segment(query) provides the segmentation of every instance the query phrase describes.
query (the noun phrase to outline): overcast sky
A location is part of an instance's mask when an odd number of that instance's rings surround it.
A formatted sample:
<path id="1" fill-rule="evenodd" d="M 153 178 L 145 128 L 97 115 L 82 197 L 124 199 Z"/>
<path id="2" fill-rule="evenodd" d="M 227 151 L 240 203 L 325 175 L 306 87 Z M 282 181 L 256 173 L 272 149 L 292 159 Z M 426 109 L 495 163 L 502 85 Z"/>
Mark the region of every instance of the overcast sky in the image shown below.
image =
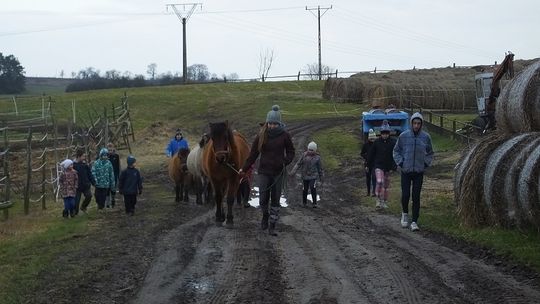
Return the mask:
<path id="1" fill-rule="evenodd" d="M 322 51 L 322 63 L 340 71 L 360 71 L 376 69 L 397 69 L 441 67 L 455 63 L 459 65 L 491 64 L 504 58 L 504 52 L 509 50 L 516 54 L 516 59 L 528 59 L 540 57 L 540 0 L 491 1 L 483 0 L 341 0 L 324 2 L 281 0 L 266 1 L 252 0 L 204 0 L 187 22 L 188 64 L 206 64 L 210 72 L 218 75 L 236 73 L 242 78 L 257 77 L 259 57 L 264 49 L 274 50 L 274 62 L 269 75 L 289 75 L 297 73 L 318 60 L 316 11 L 306 11 L 305 7 L 331 7 L 321 19 Z M 0 0 L 0 53 L 15 55 L 25 68 L 27 76 L 58 76 L 63 69 L 66 76 L 87 67 L 94 67 L 102 72 L 113 69 L 146 75 L 148 64 L 157 63 L 157 73 L 182 72 L 182 24 L 175 15 L 166 12 L 165 4 L 182 2 L 155 0 L 96 0 L 88 1 L 66 0 Z"/>

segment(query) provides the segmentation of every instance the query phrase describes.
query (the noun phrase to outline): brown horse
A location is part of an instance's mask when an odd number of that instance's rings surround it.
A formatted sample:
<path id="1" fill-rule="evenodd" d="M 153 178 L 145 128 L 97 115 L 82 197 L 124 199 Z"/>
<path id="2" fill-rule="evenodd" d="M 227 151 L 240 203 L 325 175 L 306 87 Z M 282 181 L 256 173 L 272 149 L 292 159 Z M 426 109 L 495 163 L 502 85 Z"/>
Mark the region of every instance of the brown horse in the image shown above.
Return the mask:
<path id="1" fill-rule="evenodd" d="M 191 183 L 192 175 L 188 172 L 186 163 L 190 150 L 185 148 L 182 148 L 175 154 L 169 162 L 168 169 L 170 179 L 174 183 L 176 192 L 175 201 L 179 203 L 183 195 L 184 202 L 189 202 L 188 188 Z"/>
<path id="2" fill-rule="evenodd" d="M 214 196 L 216 204 L 216 224 L 219 225 L 225 220 L 225 216 L 222 206 L 222 200 L 226 193 L 227 199 L 227 210 L 226 223 L 227 227 L 233 227 L 233 213 L 232 209 L 234 201 L 239 185 L 240 179 L 238 171 L 243 165 L 249 154 L 249 146 L 244 136 L 237 132 L 230 129 L 228 121 L 218 123 L 210 123 L 210 139 L 203 152 L 202 165 L 205 175 L 209 177 L 214 191 Z"/>

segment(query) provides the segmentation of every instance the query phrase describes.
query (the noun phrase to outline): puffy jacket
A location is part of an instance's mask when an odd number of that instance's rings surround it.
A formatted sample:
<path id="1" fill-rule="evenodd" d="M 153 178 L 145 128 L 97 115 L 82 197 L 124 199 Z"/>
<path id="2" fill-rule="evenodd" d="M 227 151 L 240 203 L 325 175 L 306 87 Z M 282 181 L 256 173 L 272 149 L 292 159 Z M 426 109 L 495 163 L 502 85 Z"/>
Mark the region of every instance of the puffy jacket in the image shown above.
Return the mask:
<path id="1" fill-rule="evenodd" d="M 111 163 L 108 159 L 99 159 L 94 162 L 92 169 L 92 174 L 96 182 L 95 188 L 111 188 L 111 189 L 115 188 L 115 180 L 113 171 L 113 167 Z"/>
<path id="2" fill-rule="evenodd" d="M 189 149 L 189 146 L 186 140 L 182 137 L 181 139 L 177 140 L 174 138 L 170 141 L 166 149 L 166 152 L 167 156 L 171 157 L 176 154 L 176 152 L 182 148 Z"/>
<path id="3" fill-rule="evenodd" d="M 75 197 L 78 183 L 78 175 L 76 171 L 74 170 L 69 170 L 62 172 L 59 179 L 60 189 L 60 193 L 63 198 L 68 197 Z"/>
<path id="4" fill-rule="evenodd" d="M 322 179 L 323 175 L 321 160 L 321 158 L 319 154 L 315 152 L 305 151 L 302 157 L 296 164 L 293 170 L 294 172 L 297 169 L 301 169 L 302 180 L 311 180 L 319 178 Z"/>
<path id="5" fill-rule="evenodd" d="M 411 127 L 411 129 L 401 133 L 393 150 L 393 157 L 396 164 L 401 167 L 402 172 L 408 173 L 411 172 L 424 172 L 426 168 L 430 166 L 432 162 L 434 153 L 432 146 L 431 138 L 428 133 L 424 132 L 421 128 L 416 134 Z M 411 124 L 414 119 L 419 118 L 423 122 L 423 118 L 420 113 L 416 113 L 411 116 Z"/>

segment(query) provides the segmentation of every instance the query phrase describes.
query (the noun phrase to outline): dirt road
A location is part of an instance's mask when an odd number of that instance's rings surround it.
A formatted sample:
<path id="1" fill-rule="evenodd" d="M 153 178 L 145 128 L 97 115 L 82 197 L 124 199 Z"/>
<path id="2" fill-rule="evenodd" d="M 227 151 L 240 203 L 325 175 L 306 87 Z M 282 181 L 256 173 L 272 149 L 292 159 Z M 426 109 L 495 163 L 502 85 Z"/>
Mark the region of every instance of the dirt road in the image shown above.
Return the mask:
<path id="1" fill-rule="evenodd" d="M 300 202 L 300 183 L 291 178 L 286 193 L 288 207 L 282 209 L 277 238 L 259 230 L 260 210 L 256 208 L 236 208 L 235 229 L 215 226 L 213 208 L 184 204 L 167 213 L 166 219 L 160 223 L 150 222 L 142 215 L 136 215 L 134 219 L 108 219 L 116 223 L 131 220 L 138 229 L 144 229 L 144 233 L 127 234 L 120 228 L 113 242 L 106 238 L 93 240 L 88 246 L 66 256 L 68 260 L 76 260 L 83 254 L 94 266 L 104 262 L 110 266 L 99 270 L 87 270 L 78 285 L 78 292 L 67 293 L 60 286 L 46 294 L 50 297 L 42 303 L 60 303 L 84 299 L 84 303 L 349 303 L 540 303 L 540 286 L 537 274 L 517 267 L 510 267 L 479 248 L 458 242 L 437 234 L 424 231 L 414 233 L 400 227 L 398 218 L 360 206 L 361 197 L 353 194 L 362 184 L 359 160 L 344 167 L 340 174 L 327 175 L 320 208 L 304 208 Z M 317 130 L 340 124 L 349 126 L 354 133 L 355 124 L 350 121 L 340 119 L 323 121 L 305 126 L 289 126 L 297 148 L 304 147 L 310 135 Z M 88 257 L 107 241 L 110 249 L 105 251 L 106 260 Z M 142 203 L 141 212 L 150 207 L 150 202 Z"/>

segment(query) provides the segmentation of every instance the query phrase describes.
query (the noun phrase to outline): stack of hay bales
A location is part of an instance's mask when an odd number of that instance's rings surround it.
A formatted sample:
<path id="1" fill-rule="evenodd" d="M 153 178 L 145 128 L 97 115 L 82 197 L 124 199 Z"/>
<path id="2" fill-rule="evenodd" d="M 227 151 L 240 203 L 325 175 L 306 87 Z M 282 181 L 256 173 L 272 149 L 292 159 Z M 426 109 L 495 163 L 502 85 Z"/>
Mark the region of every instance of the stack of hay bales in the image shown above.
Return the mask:
<path id="1" fill-rule="evenodd" d="M 458 205 L 458 212 L 464 224 L 472 226 L 483 225 L 517 226 L 524 227 L 533 225 L 540 228 L 540 60 L 528 67 L 505 87 L 498 100 L 496 110 L 497 130 L 480 141 L 468 151 L 464 155 L 456 167 L 454 182 L 455 200 Z"/>

